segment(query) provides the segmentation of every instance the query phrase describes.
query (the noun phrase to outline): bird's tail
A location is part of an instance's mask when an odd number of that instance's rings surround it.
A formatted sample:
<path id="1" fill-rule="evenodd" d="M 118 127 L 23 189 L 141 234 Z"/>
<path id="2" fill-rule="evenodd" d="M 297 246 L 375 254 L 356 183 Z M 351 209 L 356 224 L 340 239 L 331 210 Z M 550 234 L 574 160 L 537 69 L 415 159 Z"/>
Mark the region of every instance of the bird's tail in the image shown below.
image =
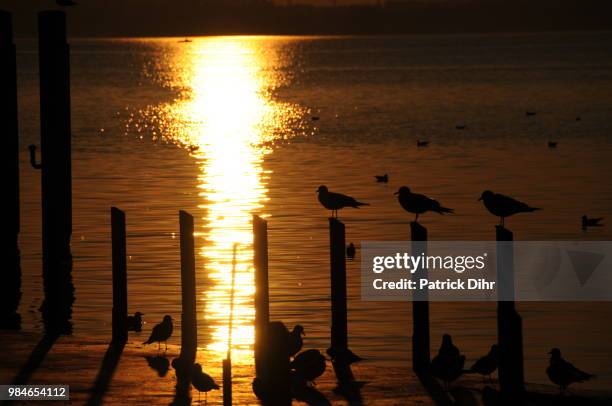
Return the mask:
<path id="1" fill-rule="evenodd" d="M 358 208 L 360 206 L 368 206 L 371 204 L 357 201 L 353 207 Z"/>
<path id="2" fill-rule="evenodd" d="M 154 342 L 150 339 L 149 339 L 141 344 L 143 344 L 144 345 L 151 344 Z"/>
<path id="3" fill-rule="evenodd" d="M 440 206 L 437 211 L 439 214 L 450 213 L 454 213 L 454 210 L 452 209 Z"/>
<path id="4" fill-rule="evenodd" d="M 537 211 L 542 209 L 540 208 L 528 207 L 527 210 L 528 212 L 532 212 Z"/>

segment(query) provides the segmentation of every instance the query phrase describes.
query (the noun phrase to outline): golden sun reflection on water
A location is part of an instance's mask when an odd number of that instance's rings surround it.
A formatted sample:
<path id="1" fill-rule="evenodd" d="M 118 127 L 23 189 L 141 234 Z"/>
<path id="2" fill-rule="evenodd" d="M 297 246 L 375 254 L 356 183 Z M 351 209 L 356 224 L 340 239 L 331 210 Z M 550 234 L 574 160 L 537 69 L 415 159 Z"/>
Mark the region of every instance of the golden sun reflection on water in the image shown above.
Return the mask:
<path id="1" fill-rule="evenodd" d="M 262 167 L 264 155 L 271 151 L 269 147 L 275 140 L 286 138 L 290 131 L 286 121 L 299 114 L 296 108 L 273 100 L 269 92 L 283 80 L 270 68 L 274 63 L 274 55 L 259 53 L 256 40 L 238 37 L 197 38 L 191 43 L 182 45 L 172 54 L 171 85 L 184 89 L 180 98 L 161 109 L 167 133 L 170 128 L 175 141 L 191 150 L 200 167 L 198 182 L 200 201 L 199 205 L 206 215 L 196 226 L 196 242 L 201 260 L 200 272 L 206 272 L 207 283 L 198 289 L 203 305 L 198 308 L 198 317 L 203 318 L 210 340 L 200 339 L 200 344 L 219 358 L 224 358 L 227 351 L 233 244 L 238 244 L 232 338 L 232 356 L 234 362 L 252 363 L 252 352 L 254 337 L 252 222 L 252 213 L 265 213 L 264 206 L 267 199 L 266 178 L 270 176 Z"/>

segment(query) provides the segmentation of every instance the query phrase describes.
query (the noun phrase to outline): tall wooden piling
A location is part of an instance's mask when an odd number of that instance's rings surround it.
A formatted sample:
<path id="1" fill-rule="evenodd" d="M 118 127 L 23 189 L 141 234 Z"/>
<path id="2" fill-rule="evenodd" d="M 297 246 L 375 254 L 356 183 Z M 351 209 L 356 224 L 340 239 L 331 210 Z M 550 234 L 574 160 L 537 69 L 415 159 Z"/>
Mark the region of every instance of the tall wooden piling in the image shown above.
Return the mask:
<path id="1" fill-rule="evenodd" d="M 331 325 L 331 349 L 336 352 L 342 352 L 348 350 L 348 332 L 347 309 L 346 267 L 345 248 L 345 228 L 344 224 L 334 217 L 329 218 L 330 252 L 331 305 L 331 312 L 332 316 Z"/>
<path id="2" fill-rule="evenodd" d="M 20 328 L 20 317 L 17 311 L 21 296 L 21 281 L 20 254 L 18 246 L 18 237 L 20 230 L 19 170 L 18 114 L 17 99 L 16 51 L 13 39 L 11 14 L 0 9 L 0 90 L 0 131 L 2 135 L 2 148 L 0 148 L 0 163 L 2 167 L 5 203 L 7 208 L 5 212 L 7 221 L 2 228 L 3 239 L 6 252 L 3 256 L 4 264 L 1 276 L 2 280 L 0 291 L 0 328 Z"/>
<path id="3" fill-rule="evenodd" d="M 195 252 L 194 239 L 194 221 L 192 216 L 188 213 L 181 210 L 179 214 L 180 227 L 181 278 L 182 304 L 181 331 L 181 350 L 180 357 L 183 365 L 190 366 L 194 363 L 197 349 L 197 327 L 196 304 Z"/>
<path id="4" fill-rule="evenodd" d="M 267 221 L 256 215 L 253 216 L 254 256 L 255 280 L 255 338 L 254 353 L 256 372 L 256 376 L 261 376 L 265 368 L 264 361 L 266 358 L 265 353 L 266 333 L 269 322 L 269 297 L 268 274 L 268 249 L 267 226 Z"/>
<path id="5" fill-rule="evenodd" d="M 428 292 L 419 290 L 414 292 L 412 304 L 413 331 L 412 340 L 412 347 L 413 369 L 417 374 L 424 373 L 428 370 L 430 362 L 430 337 Z M 412 251 L 413 256 L 427 255 L 427 244 L 428 234 L 426 228 L 416 222 L 411 222 L 411 229 Z M 427 278 L 427 272 L 421 267 L 412 274 L 412 279 L 417 281 L 421 278 Z"/>
<path id="6" fill-rule="evenodd" d="M 230 356 L 223 360 L 222 368 L 223 374 L 223 406 L 232 406 L 232 364 Z"/>
<path id="7" fill-rule="evenodd" d="M 112 252 L 112 270 L 113 292 L 112 325 L 112 339 L 114 343 L 122 343 L 126 342 L 128 337 L 127 328 L 128 301 L 127 296 L 127 264 L 126 241 L 126 228 L 125 213 L 118 208 L 112 207 L 111 212 Z"/>
<path id="8" fill-rule="evenodd" d="M 71 130 L 69 60 L 69 47 L 66 40 L 66 20 L 64 12 L 57 10 L 40 11 L 38 18 L 39 44 L 40 101 L 42 186 L 42 202 L 43 264 L 44 272 L 55 274 L 59 272 L 70 272 L 71 267 L 70 242 L 72 230 L 71 160 Z"/>
<path id="9" fill-rule="evenodd" d="M 513 233 L 502 226 L 496 226 L 497 254 L 498 303 L 497 314 L 499 357 L 499 367 L 498 371 L 501 394 L 504 398 L 518 403 L 524 399 L 525 388 L 524 383 L 523 354 L 522 320 L 515 307 L 514 297 L 513 244 Z"/>

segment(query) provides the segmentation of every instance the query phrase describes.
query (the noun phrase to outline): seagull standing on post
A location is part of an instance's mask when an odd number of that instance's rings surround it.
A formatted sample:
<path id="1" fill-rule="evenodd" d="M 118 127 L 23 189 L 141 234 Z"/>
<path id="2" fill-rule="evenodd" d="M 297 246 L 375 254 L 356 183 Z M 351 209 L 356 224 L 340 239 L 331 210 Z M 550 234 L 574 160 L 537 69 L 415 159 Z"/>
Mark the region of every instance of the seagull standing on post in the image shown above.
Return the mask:
<path id="1" fill-rule="evenodd" d="M 327 209 L 332 211 L 332 217 L 338 218 L 337 211 L 345 207 L 359 208 L 361 206 L 368 206 L 368 203 L 360 202 L 349 196 L 339 193 L 329 192 L 327 187 L 324 185 L 320 185 L 317 191 L 319 202 Z"/>
<path id="2" fill-rule="evenodd" d="M 419 215 L 431 210 L 439 214 L 450 213 L 454 213 L 453 209 L 448 208 L 441 206 L 439 202 L 424 195 L 420 194 L 412 193 L 408 187 L 403 186 L 394 194 L 398 196 L 398 200 L 403 209 L 410 213 L 415 213 L 415 222 L 417 222 Z"/>
<path id="3" fill-rule="evenodd" d="M 541 209 L 539 208 L 535 208 L 505 195 L 494 193 L 488 190 L 483 192 L 478 200 L 483 202 L 489 212 L 494 215 L 500 217 L 500 224 L 503 228 L 505 217 L 507 217 L 519 213 L 533 212 Z"/>

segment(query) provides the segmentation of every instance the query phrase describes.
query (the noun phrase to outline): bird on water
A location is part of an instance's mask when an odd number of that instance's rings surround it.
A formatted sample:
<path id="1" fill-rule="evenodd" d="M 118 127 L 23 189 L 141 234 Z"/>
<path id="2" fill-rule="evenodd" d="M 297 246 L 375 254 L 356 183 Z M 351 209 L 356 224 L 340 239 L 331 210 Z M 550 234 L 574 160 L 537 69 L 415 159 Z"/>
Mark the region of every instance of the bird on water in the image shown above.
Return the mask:
<path id="1" fill-rule="evenodd" d="M 581 219 L 582 228 L 585 229 L 588 227 L 598 227 L 602 226 L 601 222 L 603 219 L 603 217 L 595 218 L 590 218 L 586 215 L 583 215 Z"/>
<path id="2" fill-rule="evenodd" d="M 381 183 L 388 183 L 388 174 L 385 173 L 384 175 L 375 175 L 376 182 Z"/>
<path id="3" fill-rule="evenodd" d="M 487 190 L 483 192 L 478 200 L 483 202 L 488 211 L 492 214 L 500 218 L 500 225 L 504 226 L 505 218 L 515 214 L 533 212 L 541 209 L 539 208 L 535 208 L 528 205 L 513 198 Z"/>
<path id="4" fill-rule="evenodd" d="M 456 380 L 462 375 L 465 362 L 465 356 L 460 354 L 459 349 L 452 343 L 452 337 L 448 334 L 444 334 L 440 348 L 437 355 L 432 359 L 431 366 L 431 372 L 433 376 L 443 381 L 445 385 L 445 389 L 448 390 L 450 383 Z"/>
<path id="5" fill-rule="evenodd" d="M 153 327 L 151 334 L 148 340 L 143 343 L 144 345 L 151 344 L 157 341 L 159 351 L 161 342 L 165 342 L 165 348 L 167 351 L 167 341 L 170 337 L 172 335 L 173 329 L 172 319 L 170 315 L 165 315 L 161 323 L 158 324 Z"/>
<path id="6" fill-rule="evenodd" d="M 448 208 L 441 206 L 439 202 L 424 195 L 420 194 L 412 193 L 409 187 L 403 186 L 394 194 L 398 196 L 398 200 L 403 209 L 410 213 L 415 214 L 415 222 L 417 222 L 420 214 L 423 214 L 429 211 L 435 212 L 439 214 L 450 213 L 454 213 L 453 209 Z"/>
<path id="7" fill-rule="evenodd" d="M 546 372 L 551 381 L 560 387 L 561 393 L 564 393 L 568 386 L 573 383 L 587 381 L 596 376 L 580 370 L 569 362 L 562 358 L 561 352 L 558 348 L 554 348 L 549 352 L 550 358 L 550 362 Z"/>
<path id="8" fill-rule="evenodd" d="M 429 145 L 429 141 L 423 140 L 417 140 L 417 147 L 425 147 Z"/>
<path id="9" fill-rule="evenodd" d="M 349 260 L 353 260 L 355 257 L 356 253 L 356 249 L 355 245 L 352 242 L 347 246 L 346 251 L 346 255 Z"/>
<path id="10" fill-rule="evenodd" d="M 302 336 L 305 336 L 305 334 L 303 326 L 298 324 L 299 325 L 295 325 L 293 329 L 288 335 L 289 356 L 291 357 L 298 353 L 301 349 L 303 345 L 303 341 Z"/>
<path id="11" fill-rule="evenodd" d="M 127 319 L 127 327 L 128 331 L 132 331 L 139 332 L 142 330 L 143 323 L 142 316 L 144 316 L 144 314 L 138 311 L 136 312 L 135 312 L 133 316 L 128 316 Z"/>
<path id="12" fill-rule="evenodd" d="M 220 387 L 213 379 L 211 376 L 202 371 L 202 367 L 198 362 L 192 366 L 192 375 L 191 377 L 193 386 L 199 393 L 204 392 L 206 397 L 209 391 L 214 390 L 218 390 Z"/>
<path id="13" fill-rule="evenodd" d="M 332 217 L 338 218 L 337 212 L 341 209 L 347 207 L 359 208 L 361 206 L 369 206 L 369 203 L 360 202 L 352 197 L 342 194 L 329 191 L 325 185 L 320 185 L 317 191 L 319 202 L 327 209 L 332 211 Z"/>
<path id="14" fill-rule="evenodd" d="M 495 344 L 491 346 L 489 353 L 484 356 L 478 359 L 472 366 L 470 370 L 483 376 L 483 381 L 485 376 L 488 376 L 491 381 L 491 374 L 497 369 L 498 365 L 498 346 Z"/>

